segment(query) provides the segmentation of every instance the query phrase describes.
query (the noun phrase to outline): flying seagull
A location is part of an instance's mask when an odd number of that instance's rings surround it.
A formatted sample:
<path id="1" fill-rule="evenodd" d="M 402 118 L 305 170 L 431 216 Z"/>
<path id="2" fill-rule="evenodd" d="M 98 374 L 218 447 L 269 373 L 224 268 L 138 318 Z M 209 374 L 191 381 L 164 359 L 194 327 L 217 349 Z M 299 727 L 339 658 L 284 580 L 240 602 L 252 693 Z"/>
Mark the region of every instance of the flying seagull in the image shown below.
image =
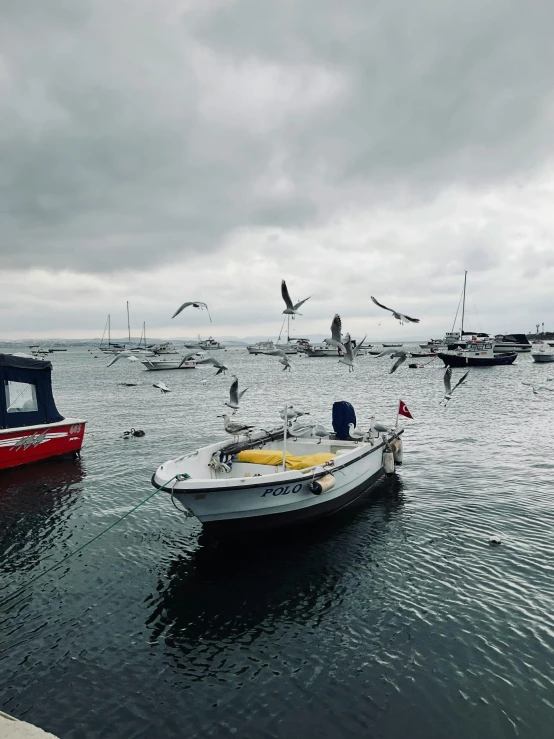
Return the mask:
<path id="1" fill-rule="evenodd" d="M 128 359 L 132 361 L 137 361 L 137 358 L 132 355 L 130 351 L 125 350 L 115 355 L 111 362 L 106 366 L 109 367 L 111 366 L 116 362 L 123 358 L 124 358 Z"/>
<path id="2" fill-rule="evenodd" d="M 285 280 L 283 278 L 281 285 L 281 292 L 283 299 L 286 304 L 286 309 L 282 312 L 285 314 L 292 315 L 293 320 L 298 310 L 307 300 L 309 300 L 311 296 L 295 304 L 293 304 L 289 294 Z"/>
<path id="3" fill-rule="evenodd" d="M 229 368 L 213 356 L 209 355 L 207 357 L 196 360 L 196 364 L 210 364 L 217 368 L 217 372 L 214 374 L 217 375 L 223 373 L 225 373 Z"/>
<path id="4" fill-rule="evenodd" d="M 248 388 L 245 389 L 239 392 L 238 387 L 238 378 L 234 376 L 234 381 L 230 388 L 230 397 L 228 402 L 225 402 L 225 405 L 229 407 L 235 411 L 238 409 L 240 401 Z"/>
<path id="5" fill-rule="evenodd" d="M 452 372 L 452 368 L 448 367 L 445 372 L 443 380 L 444 380 L 445 395 L 443 399 L 440 403 L 446 406 L 456 388 L 466 381 L 469 374 L 469 369 L 452 388 L 451 384 Z"/>
<path id="6" fill-rule="evenodd" d="M 186 362 L 194 357 L 195 357 L 198 352 L 196 351 L 191 351 L 184 354 L 180 363 L 179 368 Z M 198 362 L 197 363 L 201 360 L 199 359 L 198 359 L 194 361 Z"/>
<path id="7" fill-rule="evenodd" d="M 419 323 L 421 319 L 414 318 L 398 312 L 385 306 L 377 301 L 375 297 L 371 296 L 371 300 L 378 306 L 385 310 L 392 312 L 393 317 L 400 321 L 400 325 L 406 322 Z"/>
<path id="8" fill-rule="evenodd" d="M 207 304 L 205 302 L 197 301 L 189 301 L 182 304 L 174 314 L 171 318 L 174 318 L 182 312 L 186 308 L 190 306 L 201 310 L 205 308 L 209 317 L 211 323 L 212 321 Z"/>
<path id="9" fill-rule="evenodd" d="M 541 385 L 537 386 L 530 382 L 524 381 L 522 381 L 522 384 L 531 387 L 534 394 L 538 396 L 538 391 L 543 390 L 554 392 L 554 388 Z M 548 381 L 552 378 L 547 378 L 547 382 Z"/>
<path id="10" fill-rule="evenodd" d="M 160 390 L 161 390 L 162 394 L 165 394 L 171 391 L 164 382 L 160 381 L 158 382 L 153 384 L 153 388 L 154 387 Z"/>
<path id="11" fill-rule="evenodd" d="M 342 334 L 342 324 L 341 319 L 339 314 L 335 314 L 331 326 L 331 338 L 324 339 L 325 343 L 332 346 L 335 346 L 342 351 L 345 352 L 345 347 L 343 341 L 348 341 L 349 335 L 343 339 Z"/>
<path id="12" fill-rule="evenodd" d="M 278 356 L 282 358 L 278 361 L 284 366 L 283 371 L 288 369 L 290 371 L 292 366 L 284 350 L 280 349 L 274 349 L 272 350 L 268 350 L 263 352 L 263 354 L 274 356 Z"/>
<path id="13" fill-rule="evenodd" d="M 347 340 L 344 345 L 345 352 L 344 356 L 339 359 L 339 363 L 343 363 L 349 366 L 349 372 L 354 371 L 354 361 L 362 345 L 365 340 L 367 335 L 365 335 L 363 339 L 354 347 L 352 345 L 352 341 L 349 336 Z"/>
<path id="14" fill-rule="evenodd" d="M 249 425 L 242 422 L 236 421 L 232 421 L 227 414 L 223 414 L 218 416 L 218 418 L 224 418 L 224 427 L 226 432 L 234 437 L 234 439 L 238 437 L 242 434 L 247 434 L 251 432 L 254 427 L 253 425 Z"/>

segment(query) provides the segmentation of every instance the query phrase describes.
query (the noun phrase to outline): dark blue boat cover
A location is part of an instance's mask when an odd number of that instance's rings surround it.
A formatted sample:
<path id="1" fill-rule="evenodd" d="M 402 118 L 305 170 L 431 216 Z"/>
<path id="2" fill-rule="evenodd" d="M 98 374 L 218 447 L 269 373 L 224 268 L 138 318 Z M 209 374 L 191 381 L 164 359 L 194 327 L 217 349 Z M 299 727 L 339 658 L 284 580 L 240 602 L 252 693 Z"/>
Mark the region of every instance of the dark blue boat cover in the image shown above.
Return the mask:
<path id="1" fill-rule="evenodd" d="M 51 376 L 52 366 L 51 362 L 32 358 L 0 353 L 0 428 L 13 428 L 61 421 L 64 417 L 58 412 L 53 398 L 51 384 Z"/>
<path id="2" fill-rule="evenodd" d="M 332 422 L 335 433 L 337 439 L 343 440 L 347 440 L 350 438 L 349 433 L 349 424 L 352 423 L 356 426 L 356 415 L 353 407 L 348 401 L 338 401 L 333 404 L 332 413 Z"/>

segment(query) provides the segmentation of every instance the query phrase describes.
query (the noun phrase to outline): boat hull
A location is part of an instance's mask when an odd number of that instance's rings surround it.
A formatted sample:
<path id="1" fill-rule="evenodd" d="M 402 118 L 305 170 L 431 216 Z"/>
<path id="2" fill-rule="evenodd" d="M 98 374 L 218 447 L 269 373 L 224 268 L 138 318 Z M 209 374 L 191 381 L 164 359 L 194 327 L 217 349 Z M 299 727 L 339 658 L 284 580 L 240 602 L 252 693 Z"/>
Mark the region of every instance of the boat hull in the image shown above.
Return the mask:
<path id="1" fill-rule="evenodd" d="M 140 360 L 146 370 L 151 371 L 180 370 L 191 369 L 196 369 L 196 362 L 193 360 L 188 360 L 181 364 L 181 359 L 179 358 L 175 360 Z"/>
<path id="2" fill-rule="evenodd" d="M 305 474 L 299 471 L 276 472 L 258 477 L 231 478 L 227 480 L 193 479 L 189 481 L 172 482 L 174 474 L 185 467 L 179 465 L 180 459 L 161 466 L 151 479 L 153 485 L 173 494 L 176 500 L 200 521 L 206 529 L 216 532 L 225 532 L 270 529 L 304 523 L 335 513 L 356 501 L 384 474 L 383 455 L 386 445 L 384 441 L 378 441 L 375 445 L 363 444 L 336 458 L 334 465 L 316 469 Z M 332 476 L 334 483 L 332 487 L 318 496 L 309 490 L 312 480 Z"/>
<path id="3" fill-rule="evenodd" d="M 61 422 L 8 429 L 0 429 L 0 470 L 36 462 L 51 458 L 79 453 L 82 447 L 86 421 L 78 419 L 65 419 Z"/>
<path id="4" fill-rule="evenodd" d="M 532 353 L 532 358 L 534 362 L 539 363 L 550 363 L 554 362 L 554 354 L 538 353 Z"/>
<path id="5" fill-rule="evenodd" d="M 457 354 L 439 353 L 437 355 L 443 362 L 445 366 L 458 367 L 479 367 L 503 365 L 511 365 L 517 357 L 517 353 L 509 354 L 499 354 L 492 357 L 483 357 L 473 356 L 469 357 Z"/>

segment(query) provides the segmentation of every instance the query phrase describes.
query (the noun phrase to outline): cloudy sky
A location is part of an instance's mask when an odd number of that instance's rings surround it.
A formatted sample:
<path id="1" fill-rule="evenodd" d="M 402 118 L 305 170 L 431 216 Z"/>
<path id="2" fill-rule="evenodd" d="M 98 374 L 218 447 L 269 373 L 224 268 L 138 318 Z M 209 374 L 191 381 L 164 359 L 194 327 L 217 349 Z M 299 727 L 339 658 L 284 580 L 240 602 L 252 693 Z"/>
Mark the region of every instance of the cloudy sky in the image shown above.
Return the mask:
<path id="1" fill-rule="evenodd" d="M 0 337 L 98 337 L 110 312 L 115 333 L 126 331 L 125 302 L 129 300 L 137 335 L 144 319 L 151 336 L 243 336 L 276 334 L 281 322 L 280 280 L 286 278 L 293 300 L 312 295 L 295 327 L 298 334 L 325 333 L 335 312 L 342 314 L 344 328 L 371 338 L 440 336 L 451 329 L 466 268 L 468 272 L 468 308 L 474 330 L 525 332 L 541 320 L 554 330 L 554 43 L 554 4 L 545 0 L 455 0 L 342 0 L 19 0 L 0 7 Z M 370 295 L 422 320 L 418 327 L 400 326 L 370 302 Z M 171 322 L 173 310 L 187 298 L 207 301 L 215 323 L 210 327 L 205 314 L 190 309 Z"/>

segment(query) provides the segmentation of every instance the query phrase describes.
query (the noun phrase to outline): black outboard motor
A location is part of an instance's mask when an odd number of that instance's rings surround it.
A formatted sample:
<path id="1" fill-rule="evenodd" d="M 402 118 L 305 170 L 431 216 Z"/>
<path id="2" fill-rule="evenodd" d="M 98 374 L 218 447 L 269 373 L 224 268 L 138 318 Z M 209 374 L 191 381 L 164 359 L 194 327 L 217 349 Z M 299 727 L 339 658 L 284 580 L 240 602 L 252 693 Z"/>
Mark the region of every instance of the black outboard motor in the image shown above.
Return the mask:
<path id="1" fill-rule="evenodd" d="M 356 415 L 353 407 L 348 401 L 338 401 L 333 403 L 332 414 L 332 422 L 336 438 L 340 440 L 349 440 L 349 424 L 352 423 L 356 427 Z"/>

